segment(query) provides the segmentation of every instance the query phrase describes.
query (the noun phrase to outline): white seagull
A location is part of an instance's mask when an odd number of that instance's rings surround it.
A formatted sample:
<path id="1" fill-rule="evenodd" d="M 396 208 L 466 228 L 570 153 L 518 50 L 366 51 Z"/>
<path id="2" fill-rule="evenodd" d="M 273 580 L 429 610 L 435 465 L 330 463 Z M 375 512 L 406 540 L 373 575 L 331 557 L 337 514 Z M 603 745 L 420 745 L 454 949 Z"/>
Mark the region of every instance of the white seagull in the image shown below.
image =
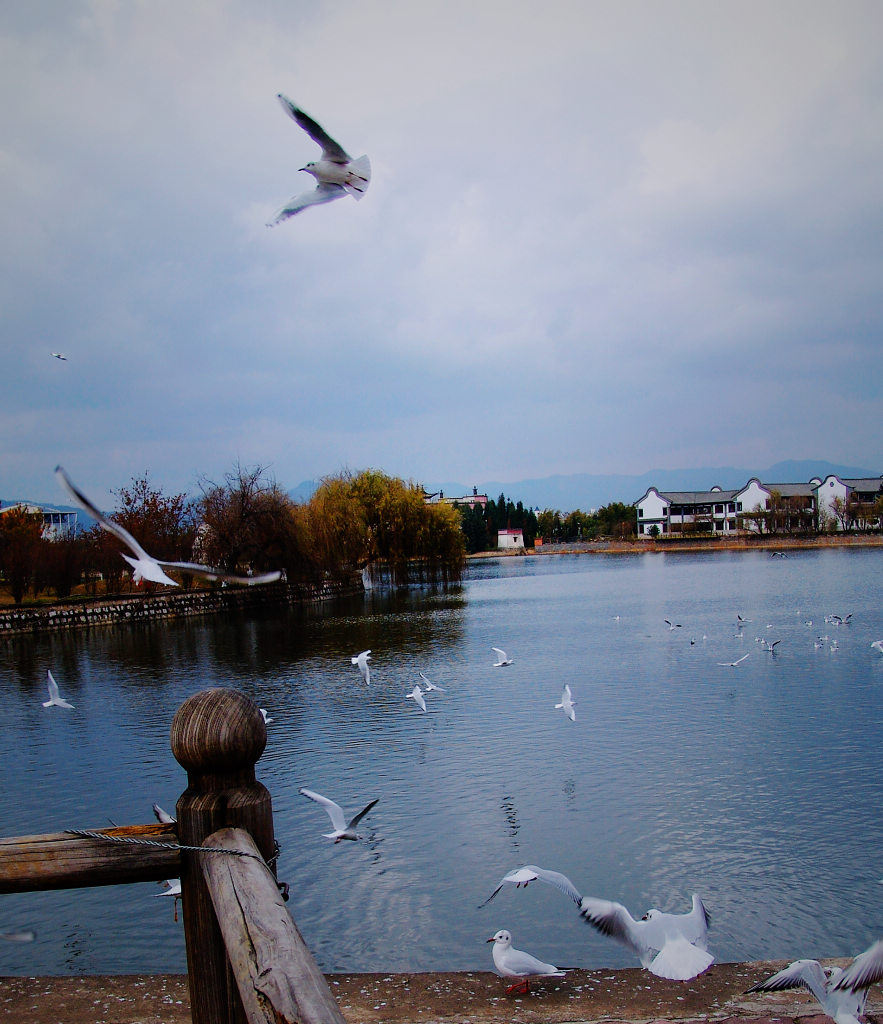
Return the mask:
<path id="1" fill-rule="evenodd" d="M 358 666 L 361 675 L 366 685 L 370 685 L 370 668 L 368 664 L 371 652 L 370 649 L 351 657 L 351 663 Z"/>
<path id="2" fill-rule="evenodd" d="M 163 892 L 154 894 L 154 898 L 166 896 L 171 896 L 176 899 L 181 897 L 182 893 L 181 886 L 181 881 L 178 877 L 174 879 L 168 879 L 160 883 L 164 888 Z"/>
<path id="3" fill-rule="evenodd" d="M 357 840 L 361 838 L 355 831 L 356 827 L 361 820 L 373 807 L 377 803 L 379 798 L 376 798 L 370 802 L 347 822 L 345 821 L 343 809 L 336 803 L 328 798 L 306 788 L 301 788 L 298 792 L 323 806 L 329 815 L 334 830 L 330 833 L 322 834 L 327 838 L 332 838 L 336 844 L 342 840 Z"/>
<path id="4" fill-rule="evenodd" d="M 421 672 L 418 673 L 423 680 L 425 685 L 425 692 L 432 691 L 446 692 L 446 689 L 433 683 Z"/>
<path id="5" fill-rule="evenodd" d="M 665 619 L 664 620 L 669 627 L 669 631 L 672 631 L 677 628 L 682 628 L 682 624 L 674 624 L 671 620 Z"/>
<path id="6" fill-rule="evenodd" d="M 498 661 L 494 663 L 494 667 L 504 667 L 513 664 L 513 659 L 508 658 L 506 652 L 499 648 L 493 647 L 491 648 L 498 656 Z"/>
<path id="7" fill-rule="evenodd" d="M 251 585 L 273 582 L 280 578 L 282 572 L 276 571 L 250 576 L 242 576 L 226 573 L 208 566 L 194 563 L 159 560 L 148 554 L 127 530 L 100 512 L 84 494 L 77 489 L 60 464 L 55 470 L 55 474 L 61 485 L 80 508 L 97 521 L 101 527 L 121 541 L 134 553 L 134 558 L 121 552 L 123 558 L 133 567 L 133 580 L 137 583 L 143 579 L 157 583 L 178 586 L 177 582 L 169 577 L 163 570 L 172 569 L 209 579 Z"/>
<path id="8" fill-rule="evenodd" d="M 316 180 L 316 188 L 312 191 L 298 195 L 289 200 L 266 226 L 272 226 L 297 214 L 309 206 L 326 203 L 341 198 L 348 193 L 359 200 L 367 189 L 371 178 L 370 162 L 367 155 L 354 159 L 333 139 L 324 130 L 318 123 L 281 93 L 277 96 L 287 114 L 322 148 L 322 157 L 317 161 L 308 163 L 298 170 L 309 172 Z"/>
<path id="9" fill-rule="evenodd" d="M 60 696 L 59 688 L 50 670 L 47 670 L 47 680 L 49 699 L 41 704 L 45 708 L 56 706 L 67 709 L 74 709 L 74 705 L 70 704 Z"/>
<path id="10" fill-rule="evenodd" d="M 865 951 L 854 958 L 852 965 L 845 969 L 834 985 L 834 989 L 838 991 L 845 990 L 854 991 L 865 990 L 871 985 L 883 979 L 883 940 L 878 940 Z"/>
<path id="11" fill-rule="evenodd" d="M 735 667 L 748 658 L 750 654 L 746 654 L 741 657 L 733 662 L 725 663 L 716 663 L 722 667 Z"/>
<path id="12" fill-rule="evenodd" d="M 541 961 L 529 953 L 516 949 L 512 945 L 511 934 L 506 930 L 499 930 L 486 942 L 494 942 L 493 953 L 494 964 L 499 974 L 504 977 L 522 979 L 506 989 L 507 994 L 517 990 L 523 993 L 529 991 L 529 977 L 565 977 L 565 972 L 552 965 Z"/>
<path id="13" fill-rule="evenodd" d="M 406 699 L 412 699 L 423 712 L 426 712 L 426 705 L 423 693 L 418 683 L 409 694 L 407 694 Z"/>
<path id="14" fill-rule="evenodd" d="M 33 930 L 22 930 L 20 931 L 0 933 L 0 939 L 6 941 L 24 943 L 34 941 L 36 934 Z"/>
<path id="15" fill-rule="evenodd" d="M 862 985 L 853 990 L 846 986 L 839 988 L 835 987 L 843 980 L 844 970 L 838 967 L 824 968 L 818 961 L 810 959 L 799 959 L 766 980 L 752 987 L 748 992 L 778 991 L 799 988 L 807 989 L 816 999 L 824 1012 L 838 1024 L 860 1024 L 859 1019 L 863 1012 L 867 996 L 867 986 Z M 853 968 L 861 958 L 853 960 Z"/>
<path id="16" fill-rule="evenodd" d="M 67 361 L 67 357 L 63 354 L 58 352 L 52 352 L 51 355 L 58 360 Z"/>
<path id="17" fill-rule="evenodd" d="M 878 650 L 883 655 L 883 640 L 877 640 L 870 643 L 870 647 Z"/>
<path id="18" fill-rule="evenodd" d="M 700 898 L 693 894 L 691 912 L 684 914 L 671 914 L 652 908 L 639 920 L 635 920 L 622 904 L 592 897 L 584 897 L 580 906 L 580 914 L 602 933 L 620 941 L 636 954 L 645 968 L 655 975 L 672 980 L 687 981 L 704 972 L 715 959 L 706 949 L 708 915 Z"/>
<path id="19" fill-rule="evenodd" d="M 506 884 L 512 884 L 517 888 L 527 887 L 531 882 L 539 880 L 552 885 L 569 897 L 578 907 L 582 901 L 582 896 L 568 878 L 562 873 L 542 868 L 535 865 L 526 865 L 515 869 L 506 874 L 492 893 L 479 907 L 483 907 L 493 899 Z"/>
<path id="20" fill-rule="evenodd" d="M 176 823 L 176 819 L 156 803 L 153 803 L 152 808 L 155 816 L 158 822 L 169 824 Z"/>
<path id="21" fill-rule="evenodd" d="M 258 708 L 263 718 L 265 725 L 274 722 L 272 718 L 268 716 L 268 711 L 264 708 Z"/>
<path id="22" fill-rule="evenodd" d="M 571 691 L 569 685 L 565 684 L 563 688 L 561 702 L 554 705 L 555 709 L 561 709 L 564 713 L 571 721 L 575 721 L 575 713 L 574 706 L 575 702 L 572 699 Z"/>

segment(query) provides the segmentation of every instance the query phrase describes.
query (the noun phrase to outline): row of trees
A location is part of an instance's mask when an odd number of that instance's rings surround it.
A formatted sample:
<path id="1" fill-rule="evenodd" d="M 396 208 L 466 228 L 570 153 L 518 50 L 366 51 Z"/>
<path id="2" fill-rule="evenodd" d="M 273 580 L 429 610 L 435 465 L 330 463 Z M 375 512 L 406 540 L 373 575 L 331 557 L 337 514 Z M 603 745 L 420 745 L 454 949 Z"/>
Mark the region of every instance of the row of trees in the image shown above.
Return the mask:
<path id="1" fill-rule="evenodd" d="M 537 517 L 531 509 L 525 509 L 521 501 L 514 502 L 501 493 L 497 500 L 489 499 L 484 506 L 477 502 L 473 505 L 463 504 L 456 506 L 459 510 L 465 546 L 468 553 L 488 550 L 496 547 L 498 532 L 503 529 L 522 529 L 525 547 L 532 547 L 538 532 Z"/>
<path id="2" fill-rule="evenodd" d="M 195 561 L 235 573 L 283 569 L 290 584 L 345 578 L 368 565 L 380 564 L 396 585 L 406 582 L 417 573 L 430 580 L 460 578 L 465 548 L 458 513 L 448 505 L 426 505 L 421 487 L 371 469 L 357 474 L 346 472 L 324 479 L 309 502 L 297 503 L 260 467 L 236 467 L 221 483 L 200 480 L 201 496 L 193 501 L 182 494 L 166 496 L 144 476 L 115 492 L 118 505 L 109 516 L 130 532 L 152 556 L 165 561 Z M 82 580 L 89 591 L 121 592 L 129 573 L 118 541 L 97 524 L 81 533 L 51 539 L 43 538 L 41 517 L 14 508 L 0 515 L 0 567 L 18 605 L 30 589 L 35 596 L 50 589 L 60 598 L 68 597 Z M 184 587 L 193 586 L 193 579 L 182 577 Z"/>
<path id="3" fill-rule="evenodd" d="M 616 539 L 626 539 L 636 534 L 637 513 L 635 506 L 617 502 L 613 502 L 590 513 L 584 513 L 578 509 L 563 515 L 559 511 L 546 510 L 537 516 L 538 526 L 538 534 L 547 542 L 574 542 L 598 539 L 602 537 L 612 537 Z"/>

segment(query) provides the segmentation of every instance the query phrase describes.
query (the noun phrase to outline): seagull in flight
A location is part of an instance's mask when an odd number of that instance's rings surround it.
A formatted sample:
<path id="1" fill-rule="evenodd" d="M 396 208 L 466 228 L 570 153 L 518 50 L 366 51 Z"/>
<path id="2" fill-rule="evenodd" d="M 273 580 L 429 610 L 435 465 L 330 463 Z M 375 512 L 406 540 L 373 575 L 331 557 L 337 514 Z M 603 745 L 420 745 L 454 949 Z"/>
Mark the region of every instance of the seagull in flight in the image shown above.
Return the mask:
<path id="1" fill-rule="evenodd" d="M 409 694 L 407 694 L 406 699 L 412 699 L 419 708 L 425 713 L 427 709 L 423 693 L 418 683 Z"/>
<path id="2" fill-rule="evenodd" d="M 525 865 L 506 874 L 492 893 L 478 908 L 484 907 L 501 891 L 506 884 L 512 884 L 517 888 L 527 887 L 531 882 L 539 880 L 552 885 L 571 899 L 578 907 L 581 903 L 582 896 L 568 878 L 562 873 L 542 868 L 535 865 Z"/>
<path id="3" fill-rule="evenodd" d="M 133 567 L 133 581 L 137 583 L 144 579 L 157 583 L 175 586 L 180 585 L 165 573 L 164 569 L 176 570 L 208 579 L 250 585 L 274 582 L 280 578 L 282 572 L 276 571 L 250 576 L 241 576 L 227 573 L 201 564 L 159 560 L 148 554 L 127 530 L 100 512 L 94 505 L 73 483 L 60 464 L 55 471 L 56 477 L 63 488 L 80 508 L 97 521 L 101 527 L 121 541 L 132 551 L 134 557 L 121 553 L 123 558 Z"/>
<path id="4" fill-rule="evenodd" d="M 507 930 L 503 929 L 496 932 L 487 942 L 494 943 L 493 952 L 494 965 L 499 974 L 504 977 L 522 979 L 506 989 L 506 995 L 516 991 L 526 994 L 529 990 L 529 977 L 564 977 L 566 972 L 558 969 L 554 965 L 542 962 L 531 954 L 514 948 L 511 935 Z"/>
<path id="5" fill-rule="evenodd" d="M 676 624 L 671 621 L 667 619 L 663 619 L 669 627 L 669 631 L 672 631 L 677 628 L 682 628 L 682 624 Z"/>
<path id="6" fill-rule="evenodd" d="M 67 357 L 63 354 L 58 352 L 52 352 L 51 355 L 55 358 L 62 361 L 67 361 Z"/>
<path id="7" fill-rule="evenodd" d="M 358 666 L 361 675 L 366 685 L 370 685 L 370 668 L 368 664 L 371 652 L 370 649 L 351 657 L 351 663 Z"/>
<path id="8" fill-rule="evenodd" d="M 500 648 L 492 647 L 491 649 L 498 655 L 498 661 L 494 663 L 493 667 L 504 667 L 513 664 L 513 659 L 508 658 L 506 652 Z"/>
<path id="9" fill-rule="evenodd" d="M 420 671 L 419 675 L 423 679 L 425 686 L 424 692 L 435 691 L 446 692 L 446 689 L 433 683 Z"/>
<path id="10" fill-rule="evenodd" d="M 883 655 L 883 640 L 877 640 L 870 643 L 871 648 L 877 649 Z"/>
<path id="11" fill-rule="evenodd" d="M 338 804 L 328 798 L 306 788 L 300 788 L 298 792 L 323 806 L 330 817 L 333 829 L 331 833 L 322 834 L 327 838 L 332 838 L 336 844 L 342 840 L 357 840 L 361 838 L 355 831 L 357 825 L 378 801 L 379 797 L 371 801 L 347 822 L 344 817 L 344 812 Z"/>
<path id="12" fill-rule="evenodd" d="M 561 709 L 564 713 L 571 721 L 575 721 L 575 713 L 574 706 L 575 702 L 572 699 L 571 691 L 569 685 L 565 684 L 563 688 L 561 702 L 554 705 L 555 709 Z"/>
<path id="13" fill-rule="evenodd" d="M 67 709 L 74 709 L 74 705 L 70 704 L 60 696 L 59 688 L 50 670 L 47 670 L 47 680 L 49 699 L 41 704 L 45 708 L 56 706 Z"/>
<path id="14" fill-rule="evenodd" d="M 321 158 L 298 169 L 312 175 L 316 180 L 316 188 L 312 191 L 297 195 L 286 203 L 267 226 L 273 226 L 299 213 L 309 206 L 331 202 L 349 194 L 359 201 L 367 189 L 371 178 L 370 162 L 367 155 L 354 159 L 311 117 L 280 92 L 278 98 L 284 110 L 322 149 Z"/>
<path id="15" fill-rule="evenodd" d="M 749 993 L 803 988 L 809 991 L 816 999 L 824 1012 L 838 1024 L 858 1024 L 867 998 L 867 989 L 872 982 L 864 980 L 858 985 L 855 977 L 862 977 L 862 956 L 866 957 L 871 949 L 855 958 L 848 971 L 855 971 L 850 982 L 845 976 L 845 972 L 839 967 L 824 968 L 818 961 L 810 959 L 800 959 L 748 990 Z"/>
<path id="16" fill-rule="evenodd" d="M 750 656 L 746 654 L 741 657 L 735 661 L 727 663 L 716 663 L 722 667 L 736 667 Z"/>
<path id="17" fill-rule="evenodd" d="M 172 824 L 176 823 L 177 819 L 164 810 L 161 806 L 155 803 L 151 806 L 158 822 L 168 824 Z"/>

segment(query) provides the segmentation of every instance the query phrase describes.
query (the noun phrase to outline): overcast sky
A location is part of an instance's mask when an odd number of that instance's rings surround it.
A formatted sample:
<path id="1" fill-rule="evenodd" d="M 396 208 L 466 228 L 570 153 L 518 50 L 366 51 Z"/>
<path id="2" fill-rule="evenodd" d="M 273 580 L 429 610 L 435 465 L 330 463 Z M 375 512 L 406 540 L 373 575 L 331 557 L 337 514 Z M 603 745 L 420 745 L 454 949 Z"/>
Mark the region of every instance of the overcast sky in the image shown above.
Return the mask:
<path id="1" fill-rule="evenodd" d="M 97 502 L 144 472 L 165 492 L 196 491 L 199 477 L 220 480 L 235 464 L 264 465 L 285 488 L 344 469 L 372 467 L 419 482 L 512 480 L 562 473 L 631 473 L 696 465 L 768 465 L 781 459 L 819 458 L 883 470 L 883 10 L 880 0 L 691 2 L 464 0 L 35 0 L 0 5 L 0 259 L 0 453 L 0 496 L 62 502 L 51 472 L 58 461 Z M 371 157 L 374 178 L 364 199 L 314 207 L 272 229 L 264 224 L 288 198 L 314 185 L 300 168 L 319 151 L 276 102 L 280 91 L 309 112 L 352 154 Z"/>

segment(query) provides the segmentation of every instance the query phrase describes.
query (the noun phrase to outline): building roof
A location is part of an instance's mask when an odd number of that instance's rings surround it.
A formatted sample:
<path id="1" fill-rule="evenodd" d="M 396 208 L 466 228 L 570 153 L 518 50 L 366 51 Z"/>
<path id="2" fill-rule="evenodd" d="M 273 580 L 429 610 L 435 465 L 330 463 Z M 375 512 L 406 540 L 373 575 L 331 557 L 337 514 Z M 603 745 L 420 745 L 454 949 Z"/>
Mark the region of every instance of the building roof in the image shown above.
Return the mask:
<path id="1" fill-rule="evenodd" d="M 732 501 L 742 488 L 730 490 L 696 491 L 659 491 L 659 495 L 674 504 L 682 505 L 687 504 L 712 504 Z"/>

